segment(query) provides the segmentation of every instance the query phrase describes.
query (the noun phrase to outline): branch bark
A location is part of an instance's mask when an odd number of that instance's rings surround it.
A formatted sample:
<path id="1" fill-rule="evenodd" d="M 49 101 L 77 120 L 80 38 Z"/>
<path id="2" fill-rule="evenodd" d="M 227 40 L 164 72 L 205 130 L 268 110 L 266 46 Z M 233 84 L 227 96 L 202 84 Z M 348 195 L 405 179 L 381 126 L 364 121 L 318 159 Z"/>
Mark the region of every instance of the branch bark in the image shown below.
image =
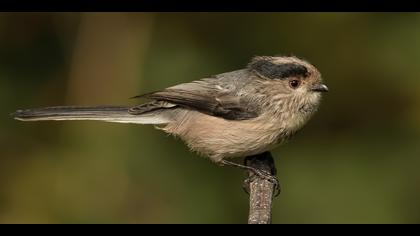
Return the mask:
<path id="1" fill-rule="evenodd" d="M 263 178 L 255 174 L 251 170 L 248 173 L 249 178 L 245 181 L 249 184 L 249 201 L 250 206 L 249 213 L 248 224 L 270 224 L 271 222 L 272 201 L 275 190 L 276 185 L 271 181 Z M 276 174 L 276 170 L 275 166 L 274 161 L 270 152 L 266 152 L 264 153 L 247 157 L 245 159 L 245 165 L 271 173 L 274 177 Z"/>

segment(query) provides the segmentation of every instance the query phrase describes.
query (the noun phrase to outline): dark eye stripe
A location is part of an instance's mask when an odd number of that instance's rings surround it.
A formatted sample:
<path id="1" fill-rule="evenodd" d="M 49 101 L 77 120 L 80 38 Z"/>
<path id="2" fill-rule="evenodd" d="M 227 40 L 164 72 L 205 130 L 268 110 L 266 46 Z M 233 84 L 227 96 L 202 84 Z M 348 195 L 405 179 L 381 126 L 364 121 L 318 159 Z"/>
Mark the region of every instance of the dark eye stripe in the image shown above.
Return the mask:
<path id="1" fill-rule="evenodd" d="M 252 62 L 249 66 L 250 69 L 255 71 L 261 75 L 268 78 L 273 79 L 285 79 L 291 77 L 301 77 L 305 78 L 308 77 L 308 71 L 306 67 L 302 65 L 294 63 L 276 64 L 270 61 L 266 60 L 259 60 Z"/>

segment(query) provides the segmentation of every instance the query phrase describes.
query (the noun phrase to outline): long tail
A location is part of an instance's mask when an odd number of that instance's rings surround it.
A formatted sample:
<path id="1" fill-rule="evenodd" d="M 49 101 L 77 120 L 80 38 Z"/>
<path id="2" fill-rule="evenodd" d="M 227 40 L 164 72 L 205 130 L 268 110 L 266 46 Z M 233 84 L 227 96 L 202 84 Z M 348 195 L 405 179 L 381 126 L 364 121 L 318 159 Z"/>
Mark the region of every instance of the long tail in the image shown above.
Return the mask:
<path id="1" fill-rule="evenodd" d="M 23 110 L 19 110 L 10 115 L 15 119 L 25 121 L 34 121 L 57 120 L 91 120 L 111 122 L 145 124 L 164 124 L 170 122 L 170 119 L 163 113 L 165 112 L 159 110 L 143 114 L 137 115 L 130 114 L 128 111 L 130 107 L 106 106 L 89 107 L 67 106 L 60 106 L 56 107 L 49 107 Z"/>

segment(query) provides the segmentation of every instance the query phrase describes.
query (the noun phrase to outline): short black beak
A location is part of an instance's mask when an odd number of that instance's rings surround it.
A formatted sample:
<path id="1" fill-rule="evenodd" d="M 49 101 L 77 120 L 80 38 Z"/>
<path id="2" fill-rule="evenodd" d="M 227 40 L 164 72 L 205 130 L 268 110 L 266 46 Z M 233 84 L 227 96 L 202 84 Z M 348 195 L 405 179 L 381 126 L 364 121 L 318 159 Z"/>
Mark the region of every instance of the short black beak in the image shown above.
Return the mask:
<path id="1" fill-rule="evenodd" d="M 328 87 L 326 85 L 322 84 L 314 84 L 316 85 L 312 86 L 311 91 L 318 92 L 328 92 Z"/>

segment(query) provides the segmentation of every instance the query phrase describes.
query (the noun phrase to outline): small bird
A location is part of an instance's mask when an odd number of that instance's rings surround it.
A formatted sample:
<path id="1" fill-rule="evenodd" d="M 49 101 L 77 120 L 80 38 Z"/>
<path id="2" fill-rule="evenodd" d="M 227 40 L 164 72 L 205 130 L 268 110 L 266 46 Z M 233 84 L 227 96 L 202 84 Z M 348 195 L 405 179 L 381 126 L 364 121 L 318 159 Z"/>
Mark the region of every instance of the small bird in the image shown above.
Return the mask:
<path id="1" fill-rule="evenodd" d="M 35 109 L 19 110 L 12 114 L 15 119 L 25 121 L 62 120 L 94 120 L 110 122 L 145 124 L 151 124 L 167 133 L 180 138 L 188 145 L 191 150 L 207 157 L 217 164 L 235 166 L 254 171 L 261 175 L 260 171 L 229 161 L 233 158 L 249 156 L 259 154 L 270 150 L 286 141 L 307 122 L 319 106 L 322 92 L 328 92 L 328 87 L 323 84 L 320 72 L 308 62 L 293 56 L 255 56 L 249 63 L 246 68 L 209 77 L 187 83 L 180 84 L 158 91 L 137 96 L 134 98 L 145 98 L 151 101 L 146 103 L 132 107 L 100 106 L 89 107 L 69 106 L 48 107 Z"/>

